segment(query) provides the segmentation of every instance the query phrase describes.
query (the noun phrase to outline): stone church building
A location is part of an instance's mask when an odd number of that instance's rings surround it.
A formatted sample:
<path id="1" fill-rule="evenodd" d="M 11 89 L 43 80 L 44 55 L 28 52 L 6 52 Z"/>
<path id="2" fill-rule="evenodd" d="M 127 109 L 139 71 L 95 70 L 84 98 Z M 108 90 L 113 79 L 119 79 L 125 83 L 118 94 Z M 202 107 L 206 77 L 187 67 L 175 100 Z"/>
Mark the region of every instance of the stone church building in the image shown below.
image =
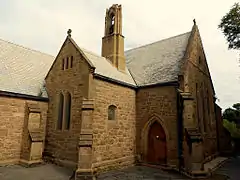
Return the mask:
<path id="1" fill-rule="evenodd" d="M 90 178 L 96 174 L 115 168 L 120 168 L 138 163 L 147 163 L 179 168 L 183 170 L 192 172 L 200 170 L 204 161 L 218 152 L 216 126 L 216 114 L 215 93 L 198 28 L 195 21 L 191 31 L 150 44 L 124 51 L 124 38 L 122 30 L 122 6 L 115 4 L 106 11 L 104 36 L 102 40 L 102 52 L 101 56 L 80 47 L 71 36 L 70 30 L 59 52 L 55 57 L 2 40 L 0 40 L 0 165 L 20 163 L 27 165 L 41 163 L 43 159 L 72 168 L 75 172 L 75 179 Z"/>

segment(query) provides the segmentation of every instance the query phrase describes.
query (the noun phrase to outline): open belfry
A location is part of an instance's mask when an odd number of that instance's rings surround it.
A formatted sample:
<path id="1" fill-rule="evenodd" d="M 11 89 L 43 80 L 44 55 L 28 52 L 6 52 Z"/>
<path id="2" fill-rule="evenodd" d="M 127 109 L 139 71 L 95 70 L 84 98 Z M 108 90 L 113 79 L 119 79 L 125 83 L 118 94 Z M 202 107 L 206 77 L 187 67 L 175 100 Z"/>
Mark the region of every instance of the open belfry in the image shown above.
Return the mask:
<path id="1" fill-rule="evenodd" d="M 122 34 L 122 10 L 121 5 L 114 4 L 111 8 L 106 10 L 105 25 L 105 31 L 104 36 L 102 39 L 102 56 L 110 60 L 113 66 L 114 66 L 120 71 L 125 72 L 126 62 L 126 60 L 124 54 L 124 37 Z"/>
<path id="2" fill-rule="evenodd" d="M 115 4 L 106 10 L 104 36 L 102 40 L 102 56 L 98 55 L 83 48 L 71 36 L 70 29 L 59 53 L 53 56 L 14 44 L 0 39 L 0 69 L 2 73 L 0 79 L 0 164 L 20 164 L 28 166 L 45 162 L 57 164 L 72 169 L 76 180 L 87 179 L 93 179 L 103 172 L 143 163 L 152 164 L 176 168 L 189 173 L 196 173 L 203 170 L 203 164 L 208 157 L 216 156 L 219 151 L 218 123 L 221 116 L 216 115 L 221 109 L 216 103 L 215 93 L 201 39 L 195 20 L 191 31 L 146 45 L 132 49 L 124 51 L 124 38 L 122 30 L 122 6 Z"/>

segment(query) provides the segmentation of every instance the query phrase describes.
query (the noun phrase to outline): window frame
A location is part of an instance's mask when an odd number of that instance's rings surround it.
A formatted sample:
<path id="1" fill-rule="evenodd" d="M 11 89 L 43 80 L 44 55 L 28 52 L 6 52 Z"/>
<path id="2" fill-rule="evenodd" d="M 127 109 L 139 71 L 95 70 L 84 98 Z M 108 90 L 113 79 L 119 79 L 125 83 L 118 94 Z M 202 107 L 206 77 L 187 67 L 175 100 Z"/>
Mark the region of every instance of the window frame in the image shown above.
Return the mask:
<path id="1" fill-rule="evenodd" d="M 58 130 L 62 130 L 63 126 L 64 112 L 64 98 L 65 100 L 64 95 L 61 91 L 59 95 L 58 93 L 58 104 L 57 115 L 58 113 L 57 120 L 56 129 Z"/>
<path id="2" fill-rule="evenodd" d="M 66 65 L 65 69 L 69 69 L 69 57 L 66 57 Z"/>
<path id="3" fill-rule="evenodd" d="M 72 108 L 72 97 L 70 92 L 67 92 L 65 96 L 64 109 L 64 130 L 69 130 L 71 126 L 71 122 Z"/>
<path id="4" fill-rule="evenodd" d="M 107 118 L 108 122 L 116 121 L 117 119 L 117 115 L 116 110 L 117 112 L 117 107 L 114 105 L 109 105 L 108 108 L 107 114 L 108 112 L 107 116 L 108 114 Z M 112 115 L 109 113 L 114 113 Z M 113 116 L 112 117 L 112 118 L 109 117 Z"/>
<path id="5" fill-rule="evenodd" d="M 73 66 L 73 56 L 71 56 L 70 59 L 70 68 L 74 67 Z"/>
<path id="6" fill-rule="evenodd" d="M 61 67 L 62 70 L 65 70 L 65 58 L 62 58 L 62 62 Z"/>

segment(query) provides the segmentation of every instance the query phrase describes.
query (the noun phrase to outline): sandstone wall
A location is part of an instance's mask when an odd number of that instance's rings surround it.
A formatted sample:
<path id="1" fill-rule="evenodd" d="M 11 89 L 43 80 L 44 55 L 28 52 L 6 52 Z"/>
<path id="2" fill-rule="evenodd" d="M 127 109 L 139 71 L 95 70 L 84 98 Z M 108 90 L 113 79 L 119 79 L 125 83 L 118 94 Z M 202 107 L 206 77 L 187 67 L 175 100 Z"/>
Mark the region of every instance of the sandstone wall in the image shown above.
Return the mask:
<path id="1" fill-rule="evenodd" d="M 135 112 L 136 108 L 136 95 L 135 90 L 117 85 L 102 80 L 94 79 L 94 85 L 96 90 L 95 95 L 95 105 L 93 123 L 93 168 L 99 171 L 109 170 L 109 169 L 122 167 L 126 165 L 130 165 L 134 163 L 134 159 L 136 152 L 135 144 L 136 124 Z M 108 107 L 111 105 L 116 106 L 116 120 L 108 120 Z"/>
<path id="2" fill-rule="evenodd" d="M 88 65 L 81 53 L 80 53 L 68 38 L 66 40 L 55 61 L 52 68 L 49 73 L 46 79 L 46 85 L 49 97 L 48 123 L 47 124 L 47 140 L 46 145 L 45 154 L 52 157 L 57 161 L 66 165 L 75 166 L 78 160 L 78 141 L 80 133 L 81 127 L 81 116 L 82 100 L 90 91 L 88 87 L 89 83 L 89 78 L 90 70 Z M 63 109 L 63 124 L 62 129 L 58 129 L 57 126 L 59 110 L 59 96 L 61 92 L 66 100 L 67 93 L 70 93 L 71 97 L 71 105 L 70 128 L 68 129 L 65 128 L 66 120 L 64 106 Z M 71 56 L 73 57 L 72 66 L 71 68 L 70 62 Z M 68 57 L 68 68 L 66 68 L 66 61 Z M 65 60 L 64 66 L 63 70 L 63 59 Z"/>
<path id="3" fill-rule="evenodd" d="M 43 118 L 43 122 L 46 123 L 47 108 L 48 106 L 47 102 L 42 102 L 23 99 L 11 97 L 4 97 L 0 96 L 0 164 L 18 163 L 20 159 L 21 155 L 21 149 L 23 145 L 22 142 L 24 126 L 24 122 L 25 118 L 28 118 L 28 115 L 26 107 L 26 103 L 35 103 L 42 109 L 41 118 Z"/>
<path id="4" fill-rule="evenodd" d="M 137 148 L 137 154 L 143 158 L 146 162 L 147 151 L 147 147 L 146 149 L 147 144 L 143 136 L 144 136 L 143 132 L 148 123 L 148 121 L 153 119 L 161 121 L 162 125 L 165 130 L 165 132 L 167 139 L 167 163 L 173 165 L 177 165 L 178 161 L 177 146 L 177 139 L 178 135 L 177 124 L 178 119 L 177 118 L 177 96 L 175 87 L 171 86 L 164 86 L 160 87 L 154 87 L 142 88 L 138 90 L 137 95 L 136 104 L 137 102 L 137 117 L 136 121 L 137 133 L 137 138 L 136 142 Z"/>
<path id="5" fill-rule="evenodd" d="M 193 31 L 191 39 L 186 56 L 185 55 L 186 60 L 184 76 L 184 80 L 183 91 L 191 93 L 194 100 L 194 107 L 195 111 L 193 115 L 200 130 L 203 136 L 204 157 L 206 157 L 216 153 L 217 149 L 216 124 L 215 112 L 214 105 L 214 91 L 212 81 L 203 47 L 199 33 L 197 27 L 193 27 Z"/>

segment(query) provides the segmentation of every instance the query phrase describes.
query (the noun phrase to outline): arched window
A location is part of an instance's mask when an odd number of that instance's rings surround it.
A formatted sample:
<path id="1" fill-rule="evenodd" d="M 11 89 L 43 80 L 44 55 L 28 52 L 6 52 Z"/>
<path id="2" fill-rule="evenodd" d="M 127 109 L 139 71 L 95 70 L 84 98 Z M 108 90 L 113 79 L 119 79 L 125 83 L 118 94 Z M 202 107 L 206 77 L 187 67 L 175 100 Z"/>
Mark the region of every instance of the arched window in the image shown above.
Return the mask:
<path id="1" fill-rule="evenodd" d="M 108 108 L 108 120 L 116 120 L 116 106 L 112 105 L 111 104 Z"/>
<path id="2" fill-rule="evenodd" d="M 64 97 L 62 93 L 61 92 L 59 96 L 58 111 L 58 118 L 57 125 L 57 129 L 62 129 L 63 115 L 63 107 Z"/>
<path id="3" fill-rule="evenodd" d="M 62 68 L 61 66 L 62 70 L 64 70 L 65 60 L 63 57 L 62 62 Z"/>
<path id="4" fill-rule="evenodd" d="M 71 112 L 71 95 L 69 92 L 66 94 L 65 105 L 65 129 L 70 129 Z"/>
<path id="5" fill-rule="evenodd" d="M 66 61 L 66 68 L 64 69 L 68 69 L 69 67 L 69 58 L 67 56 Z"/>
<path id="6" fill-rule="evenodd" d="M 73 56 L 71 56 L 70 63 L 70 68 L 74 67 L 73 66 Z"/>
<path id="7" fill-rule="evenodd" d="M 110 25 L 109 34 L 112 34 L 114 31 L 115 17 L 114 13 L 113 15 L 112 13 L 110 17 L 111 18 Z"/>

